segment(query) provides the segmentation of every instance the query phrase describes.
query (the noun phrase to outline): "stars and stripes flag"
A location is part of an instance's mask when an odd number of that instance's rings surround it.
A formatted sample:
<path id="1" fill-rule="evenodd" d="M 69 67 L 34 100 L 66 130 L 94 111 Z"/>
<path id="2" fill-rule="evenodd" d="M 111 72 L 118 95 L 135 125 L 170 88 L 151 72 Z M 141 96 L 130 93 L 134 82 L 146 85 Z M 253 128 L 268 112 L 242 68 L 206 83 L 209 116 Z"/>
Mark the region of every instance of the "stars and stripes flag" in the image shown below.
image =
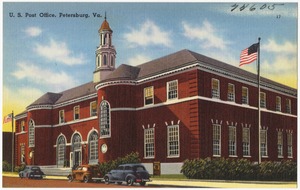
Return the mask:
<path id="1" fill-rule="evenodd" d="M 8 114 L 8 115 L 4 117 L 3 122 L 4 124 L 12 121 L 12 114 Z"/>
<path id="2" fill-rule="evenodd" d="M 254 43 L 256 44 L 253 44 L 249 47 L 243 50 L 242 51 L 240 55 L 240 62 L 239 66 L 241 66 L 245 64 L 249 64 L 256 60 L 257 60 L 258 55 L 258 51 L 259 43 Z"/>

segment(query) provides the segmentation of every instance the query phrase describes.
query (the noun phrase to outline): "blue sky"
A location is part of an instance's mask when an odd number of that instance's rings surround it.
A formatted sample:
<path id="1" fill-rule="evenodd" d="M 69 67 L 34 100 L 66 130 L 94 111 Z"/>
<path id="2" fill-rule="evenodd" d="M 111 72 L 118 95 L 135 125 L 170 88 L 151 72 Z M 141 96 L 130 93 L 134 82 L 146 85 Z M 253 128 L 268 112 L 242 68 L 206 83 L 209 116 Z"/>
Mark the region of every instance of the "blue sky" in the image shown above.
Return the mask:
<path id="1" fill-rule="evenodd" d="M 95 51 L 99 43 L 98 31 L 104 19 L 105 10 L 109 24 L 113 31 L 113 43 L 117 52 L 116 65 L 124 64 L 137 65 L 183 49 L 188 49 L 238 67 L 240 51 L 256 43 L 261 36 L 261 62 L 262 76 L 293 87 L 297 88 L 297 36 L 298 32 L 297 25 L 297 3 L 284 3 L 284 5 L 275 5 L 275 9 L 271 10 L 274 3 L 261 4 L 257 3 L 251 3 L 244 10 L 240 11 L 244 3 L 138 3 L 134 2 L 128 3 L 73 3 L 69 2 L 65 3 L 56 2 L 48 3 L 28 3 L 20 2 L 16 3 L 4 2 L 3 8 L 3 114 L 11 110 L 23 111 L 33 101 L 48 91 L 53 92 L 58 92 L 92 81 L 93 73 L 95 66 Z M 65 18 L 59 17 L 60 13 L 69 13 L 88 14 L 89 18 Z M 255 73 L 255 63 L 241 67 Z M 41 17 L 40 13 L 54 13 L 57 17 Z M 36 17 L 25 17 L 25 13 L 36 14 Z M 92 13 L 98 13 L 103 17 L 94 17 Z M 239 7 L 232 11 L 234 4 Z M 252 6 L 256 9 L 249 11 Z M 19 12 L 22 17 L 18 17 Z"/>

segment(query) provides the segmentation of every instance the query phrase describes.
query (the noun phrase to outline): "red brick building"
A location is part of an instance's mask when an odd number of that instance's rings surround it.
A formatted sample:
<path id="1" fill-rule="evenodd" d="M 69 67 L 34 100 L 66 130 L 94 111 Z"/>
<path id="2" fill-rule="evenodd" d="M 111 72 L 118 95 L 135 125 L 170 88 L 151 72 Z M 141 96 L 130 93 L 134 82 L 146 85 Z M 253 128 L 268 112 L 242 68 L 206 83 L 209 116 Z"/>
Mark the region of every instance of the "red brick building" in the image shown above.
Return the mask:
<path id="1" fill-rule="evenodd" d="M 261 77 L 261 128 L 259 140 L 258 121 L 258 92 L 256 75 L 227 64 L 188 50 L 183 50 L 167 56 L 136 66 L 131 66 L 123 64 L 115 68 L 116 51 L 112 43 L 112 31 L 105 18 L 99 30 L 100 45 L 96 50 L 95 70 L 93 74 L 94 80 L 88 83 L 59 93 L 52 93 L 48 92 L 27 107 L 26 111 L 16 116 L 16 140 L 15 164 L 19 165 L 23 163 L 61 167 L 84 163 L 94 164 L 116 158 L 133 152 L 139 152 L 142 161 L 152 173 L 152 162 L 161 162 L 161 173 L 179 173 L 181 165 L 185 159 L 214 157 L 237 158 L 246 158 L 258 163 L 259 157 L 259 142 L 261 143 L 261 150 L 262 161 L 268 160 L 277 161 L 288 159 L 297 161 L 297 90 Z"/>

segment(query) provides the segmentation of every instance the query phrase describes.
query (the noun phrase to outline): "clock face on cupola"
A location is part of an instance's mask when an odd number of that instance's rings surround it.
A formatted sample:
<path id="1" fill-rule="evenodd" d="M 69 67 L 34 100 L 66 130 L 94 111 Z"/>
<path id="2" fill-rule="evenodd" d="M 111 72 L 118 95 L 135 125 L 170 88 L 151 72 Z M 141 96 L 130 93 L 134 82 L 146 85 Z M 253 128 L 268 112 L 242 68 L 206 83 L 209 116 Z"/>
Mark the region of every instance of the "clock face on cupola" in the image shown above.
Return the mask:
<path id="1" fill-rule="evenodd" d="M 93 80 L 95 84 L 96 83 L 100 82 L 104 79 L 105 79 L 108 74 L 109 74 L 116 69 L 115 68 L 116 50 L 112 44 L 112 34 L 113 32 L 109 25 L 108 21 L 106 19 L 106 12 L 105 14 L 105 18 L 99 30 L 98 30 L 100 41 L 100 43 L 95 52 L 96 56 L 95 63 L 95 68 Z"/>

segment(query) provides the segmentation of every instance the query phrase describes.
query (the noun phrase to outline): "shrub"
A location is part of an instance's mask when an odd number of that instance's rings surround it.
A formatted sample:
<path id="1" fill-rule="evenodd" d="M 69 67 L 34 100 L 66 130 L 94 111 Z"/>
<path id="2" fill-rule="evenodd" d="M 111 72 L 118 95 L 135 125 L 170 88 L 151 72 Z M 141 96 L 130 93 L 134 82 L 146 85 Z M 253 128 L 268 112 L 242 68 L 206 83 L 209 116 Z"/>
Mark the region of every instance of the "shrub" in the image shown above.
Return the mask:
<path id="1" fill-rule="evenodd" d="M 11 166 L 12 168 L 11 164 L 6 161 L 3 161 L 2 164 L 2 170 L 5 171 L 11 171 Z"/>
<path id="2" fill-rule="evenodd" d="M 297 164 L 291 161 L 273 162 L 264 162 L 259 165 L 253 163 L 246 159 L 229 159 L 221 158 L 213 159 L 207 158 L 205 159 L 201 159 L 185 160 L 181 170 L 181 173 L 190 179 L 211 179 L 234 180 L 262 180 L 291 181 L 289 180 L 296 181 L 297 177 Z"/>
<path id="3" fill-rule="evenodd" d="M 24 163 L 23 165 L 17 166 L 14 168 L 14 171 L 20 173 L 18 172 L 23 171 L 26 165 Z"/>
<path id="4" fill-rule="evenodd" d="M 140 163 L 139 154 L 136 152 L 132 152 L 134 153 L 129 154 L 124 157 L 120 157 L 114 160 L 111 160 L 107 162 L 99 163 L 98 166 L 100 173 L 104 175 L 108 173 L 110 170 L 115 169 L 120 165 L 122 164 L 133 163 Z"/>

